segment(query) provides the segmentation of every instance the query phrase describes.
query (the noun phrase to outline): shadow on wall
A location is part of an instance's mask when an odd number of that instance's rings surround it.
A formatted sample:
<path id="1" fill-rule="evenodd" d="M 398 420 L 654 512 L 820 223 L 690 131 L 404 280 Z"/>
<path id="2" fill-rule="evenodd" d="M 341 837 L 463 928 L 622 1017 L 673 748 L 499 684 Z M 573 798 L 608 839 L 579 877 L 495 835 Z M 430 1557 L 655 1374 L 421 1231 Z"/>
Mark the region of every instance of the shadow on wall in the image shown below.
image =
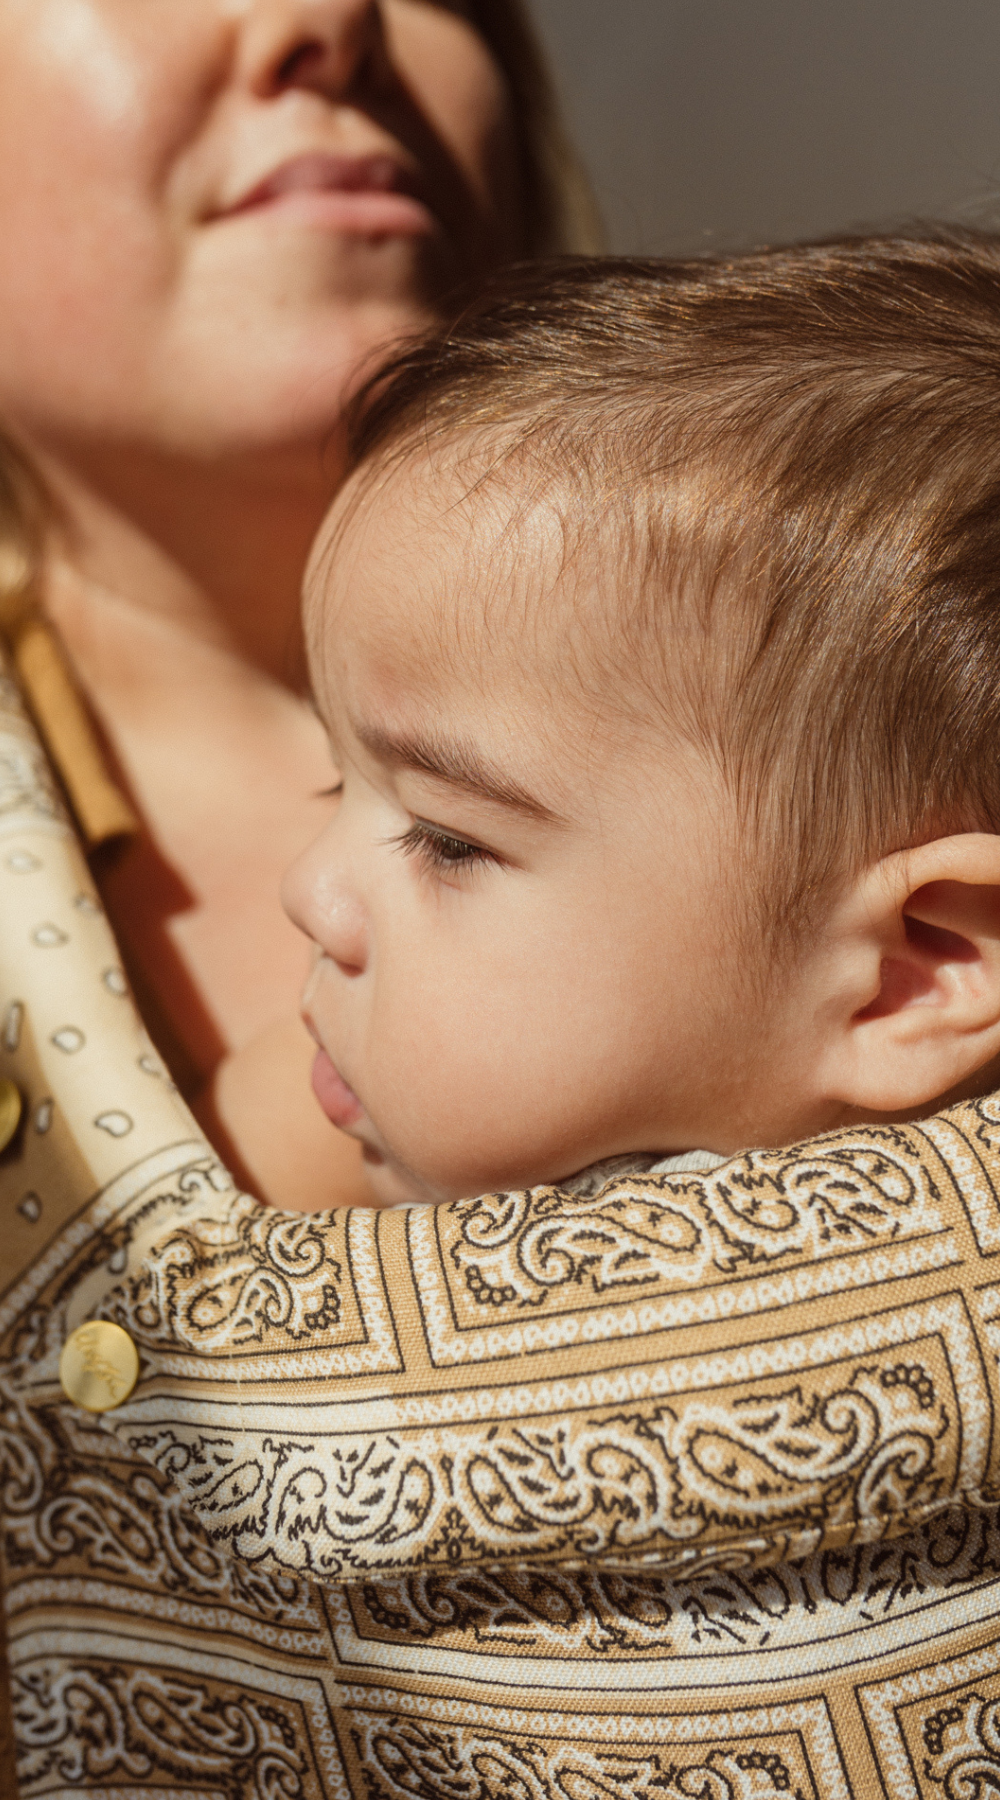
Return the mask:
<path id="1" fill-rule="evenodd" d="M 970 223 L 1000 225 L 1000 8 L 994 0 L 529 0 L 556 63 L 570 121 L 597 188 L 612 250 L 670 252 L 744 245 L 927 217 L 948 217 Z"/>

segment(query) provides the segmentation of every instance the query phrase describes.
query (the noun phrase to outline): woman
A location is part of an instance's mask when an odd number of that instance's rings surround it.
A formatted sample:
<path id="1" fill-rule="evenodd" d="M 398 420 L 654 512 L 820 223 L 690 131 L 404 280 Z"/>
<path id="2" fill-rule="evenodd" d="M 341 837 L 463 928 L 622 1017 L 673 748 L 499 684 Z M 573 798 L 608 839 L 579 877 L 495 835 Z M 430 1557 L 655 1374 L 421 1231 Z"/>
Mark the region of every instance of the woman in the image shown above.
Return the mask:
<path id="1" fill-rule="evenodd" d="M 984 1793 L 1000 1779 L 995 1400 L 1000 1133 L 994 1101 L 921 1125 L 748 1158 L 711 1178 L 720 1239 L 710 1312 L 656 1260 L 698 1227 L 684 1173 L 636 1201 L 626 1177 L 604 1191 L 493 1198 L 456 1208 L 289 1217 L 236 1195 L 135 1022 L 111 935 L 11 684 L 0 689 L 0 1071 L 18 1086 L 24 1119 L 3 1157 L 5 1271 L 0 1352 L 7 1600 L 20 1765 L 3 1794 L 401 1800 L 681 1799 L 758 1800 Z M 338 465 L 326 431 L 359 356 L 422 316 L 455 276 L 546 238 L 539 132 L 519 143 L 496 68 L 530 100 L 529 64 L 507 8 L 248 0 L 0 0 L 0 198 L 18 254 L 0 267 L 1 408 L 43 464 L 66 521 L 46 600 L 145 826 L 100 879 L 156 1035 L 206 1118 L 221 1114 L 262 1185 L 283 1191 L 245 1093 L 263 1064 L 265 1114 L 277 1099 L 269 1056 L 291 1040 L 299 956 L 261 894 L 312 826 L 326 754 L 295 692 L 297 567 Z M 929 1455 L 943 1472 L 924 1518 L 906 1512 Z M 642 1532 L 657 1515 L 677 1552 L 647 1564 Z M 493 202 L 524 169 L 523 213 Z M 749 1528 L 735 1541 L 719 1525 L 736 1502 Z M 864 1512 L 873 1476 L 884 1512 Z"/>
<path id="2" fill-rule="evenodd" d="M 303 559 L 338 474 L 337 416 L 359 368 L 379 345 L 426 322 L 451 288 L 482 276 L 497 262 L 580 237 L 583 212 L 537 53 L 514 0 L 153 0 L 128 8 L 113 0 L 0 0 L 0 215 L 15 251 L 0 266 L 0 419 L 32 453 L 64 515 L 60 553 L 51 557 L 43 596 L 139 826 L 100 853 L 95 870 L 148 1022 L 187 1098 L 246 1180 L 275 1200 L 300 1204 L 348 1194 L 360 1179 L 353 1146 L 336 1142 L 316 1108 L 275 1157 L 284 1097 L 307 1083 L 310 1046 L 296 1014 L 307 954 L 277 902 L 280 872 L 313 831 L 332 777 L 323 735 L 301 695 L 297 605 Z"/>

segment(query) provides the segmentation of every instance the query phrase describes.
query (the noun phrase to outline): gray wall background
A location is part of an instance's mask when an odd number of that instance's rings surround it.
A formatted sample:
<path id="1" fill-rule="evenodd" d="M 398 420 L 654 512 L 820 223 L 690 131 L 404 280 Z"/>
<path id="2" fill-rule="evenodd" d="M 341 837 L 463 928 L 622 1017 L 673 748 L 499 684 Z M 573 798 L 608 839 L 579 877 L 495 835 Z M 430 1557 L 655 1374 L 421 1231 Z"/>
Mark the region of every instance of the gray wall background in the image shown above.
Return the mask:
<path id="1" fill-rule="evenodd" d="M 745 245 L 929 217 L 1000 226 L 1000 0 L 530 0 L 537 22 L 554 60 L 570 123 L 596 185 L 611 249 L 669 253 Z"/>

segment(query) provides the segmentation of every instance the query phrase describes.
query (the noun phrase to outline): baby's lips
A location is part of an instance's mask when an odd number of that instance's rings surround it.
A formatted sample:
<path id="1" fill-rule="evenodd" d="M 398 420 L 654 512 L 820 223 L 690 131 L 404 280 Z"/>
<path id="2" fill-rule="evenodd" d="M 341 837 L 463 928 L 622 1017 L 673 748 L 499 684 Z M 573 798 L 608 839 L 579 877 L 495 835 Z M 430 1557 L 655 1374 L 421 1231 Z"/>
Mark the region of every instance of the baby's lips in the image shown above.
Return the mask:
<path id="1" fill-rule="evenodd" d="M 319 1049 L 313 1063 L 311 1080 L 314 1093 L 324 1113 L 338 1128 L 345 1129 L 357 1122 L 363 1116 L 363 1108 L 354 1093 L 347 1085 L 324 1050 Z"/>

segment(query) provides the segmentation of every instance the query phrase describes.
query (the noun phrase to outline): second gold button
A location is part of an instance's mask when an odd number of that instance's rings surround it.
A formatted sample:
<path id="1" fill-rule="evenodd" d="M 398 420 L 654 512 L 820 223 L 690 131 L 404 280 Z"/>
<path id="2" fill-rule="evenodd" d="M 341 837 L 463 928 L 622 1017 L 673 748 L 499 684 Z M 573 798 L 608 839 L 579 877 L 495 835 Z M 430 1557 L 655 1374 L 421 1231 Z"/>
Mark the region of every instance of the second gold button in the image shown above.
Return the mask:
<path id="1" fill-rule="evenodd" d="M 61 1353 L 59 1372 L 61 1385 L 68 1398 L 83 1409 L 101 1414 L 122 1404 L 132 1391 L 139 1376 L 139 1356 L 133 1341 L 122 1328 L 112 1322 L 97 1320 L 80 1325 L 68 1338 Z"/>
<path id="2" fill-rule="evenodd" d="M 22 1115 L 23 1105 L 20 1093 L 16 1085 L 8 1079 L 0 1079 L 0 1151 L 6 1148 L 15 1135 Z"/>

